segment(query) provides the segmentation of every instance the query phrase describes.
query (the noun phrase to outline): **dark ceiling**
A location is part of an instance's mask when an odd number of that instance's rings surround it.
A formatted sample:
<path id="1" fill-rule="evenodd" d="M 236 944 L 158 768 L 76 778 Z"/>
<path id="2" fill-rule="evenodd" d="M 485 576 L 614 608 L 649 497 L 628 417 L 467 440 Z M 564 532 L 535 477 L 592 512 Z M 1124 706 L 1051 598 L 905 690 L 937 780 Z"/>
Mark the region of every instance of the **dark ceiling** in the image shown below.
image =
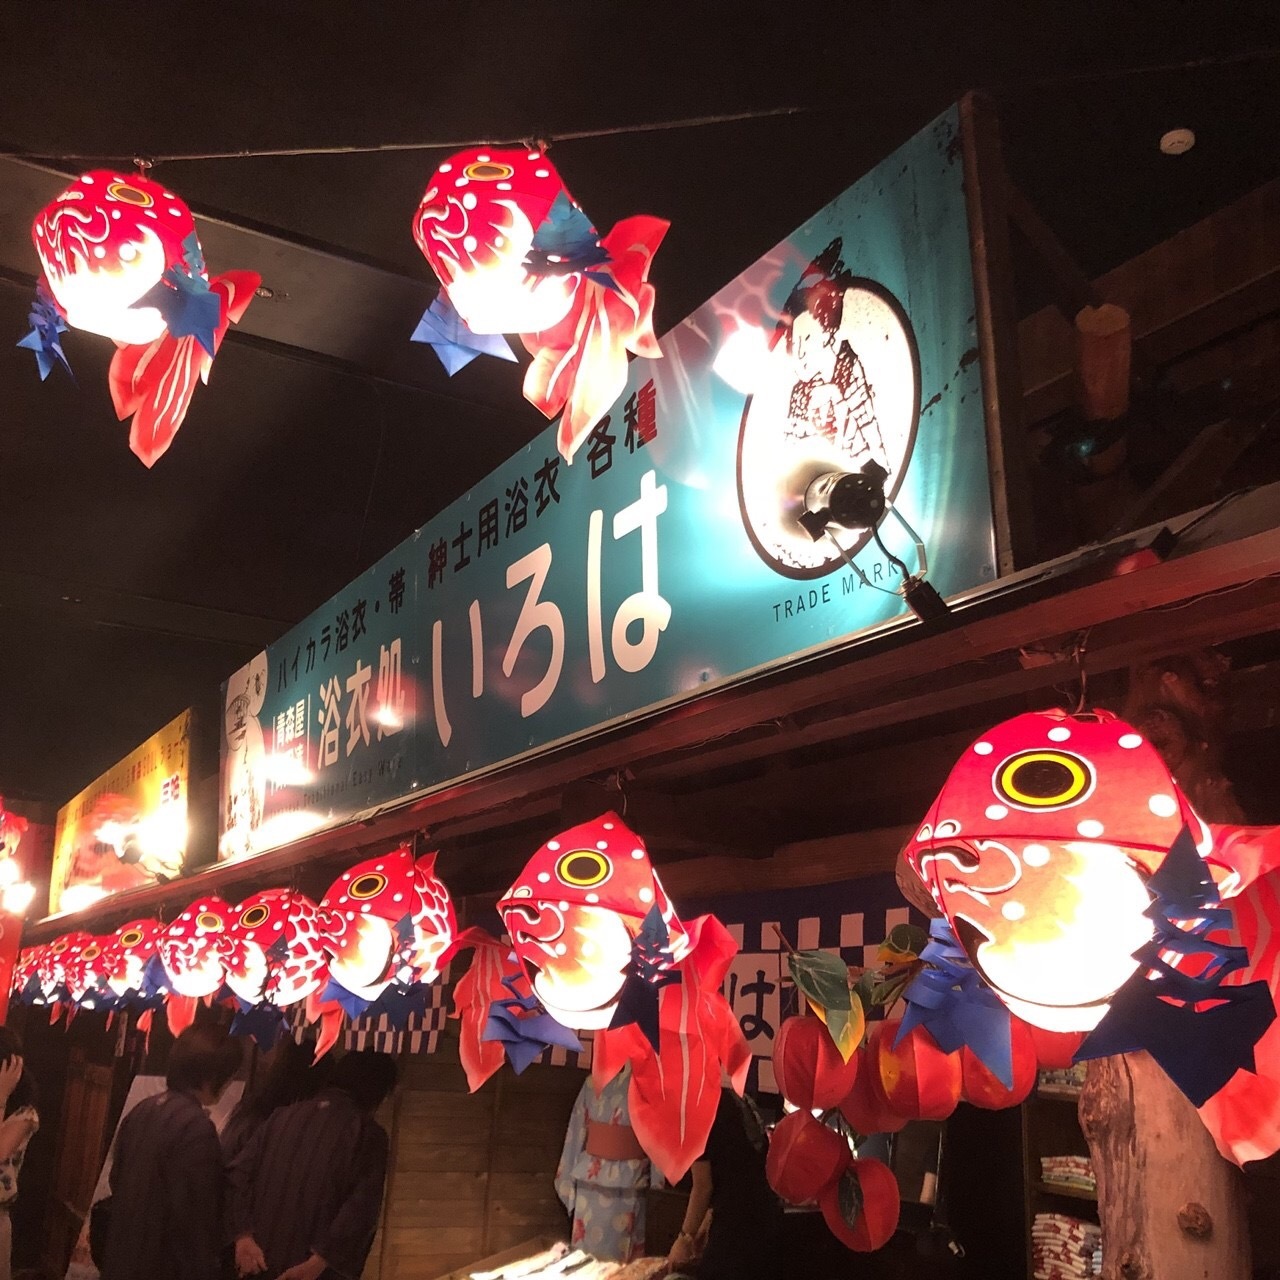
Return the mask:
<path id="1" fill-rule="evenodd" d="M 65 340 L 78 381 L 55 375 L 41 386 L 28 352 L 17 351 L 36 265 L 28 236 L 31 217 L 85 161 L 192 152 L 530 138 L 795 105 L 794 116 L 558 142 L 553 157 L 598 226 L 643 210 L 673 223 L 653 267 L 662 333 L 968 88 L 989 89 L 1001 111 L 1010 171 L 1090 275 L 1105 270 L 1275 175 L 1280 112 L 1280 5 L 1260 3 L 862 2 L 798 5 L 544 2 L 372 4 L 223 0 L 218 5 L 63 3 L 5 7 L 0 15 L 0 149 L 45 166 L 0 159 L 0 791 L 59 803 L 183 707 L 209 696 L 229 671 L 473 483 L 545 424 L 519 394 L 519 368 L 480 360 L 451 381 L 407 334 L 432 292 L 430 271 L 410 240 L 409 219 L 440 153 L 430 151 L 165 163 L 159 172 L 207 220 L 200 230 L 213 268 L 257 268 L 277 296 L 257 302 L 224 347 L 173 448 L 150 473 L 130 455 L 105 389 L 109 343 L 74 333 Z M 1158 137 L 1174 125 L 1196 130 L 1196 149 L 1175 159 L 1158 152 Z"/>

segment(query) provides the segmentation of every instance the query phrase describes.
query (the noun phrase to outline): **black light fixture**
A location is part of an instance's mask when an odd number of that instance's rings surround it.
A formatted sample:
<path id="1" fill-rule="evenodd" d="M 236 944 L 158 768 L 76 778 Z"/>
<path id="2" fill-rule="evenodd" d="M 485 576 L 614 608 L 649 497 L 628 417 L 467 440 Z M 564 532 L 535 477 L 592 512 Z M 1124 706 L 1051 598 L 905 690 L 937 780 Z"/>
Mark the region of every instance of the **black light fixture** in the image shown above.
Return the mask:
<path id="1" fill-rule="evenodd" d="M 907 605 L 923 623 L 938 623 L 950 618 L 950 608 L 927 579 L 927 554 L 923 540 L 889 500 L 884 489 L 889 474 L 877 461 L 869 460 L 856 472 L 831 471 L 818 475 L 807 485 L 804 496 L 804 510 L 797 520 L 815 542 L 826 537 L 865 586 L 875 587 L 834 534 L 833 529 L 868 530 L 881 551 L 901 574 L 903 581 L 900 591 Z M 919 568 L 914 574 L 902 559 L 888 549 L 881 537 L 880 526 L 888 513 L 893 516 L 914 543 Z"/>

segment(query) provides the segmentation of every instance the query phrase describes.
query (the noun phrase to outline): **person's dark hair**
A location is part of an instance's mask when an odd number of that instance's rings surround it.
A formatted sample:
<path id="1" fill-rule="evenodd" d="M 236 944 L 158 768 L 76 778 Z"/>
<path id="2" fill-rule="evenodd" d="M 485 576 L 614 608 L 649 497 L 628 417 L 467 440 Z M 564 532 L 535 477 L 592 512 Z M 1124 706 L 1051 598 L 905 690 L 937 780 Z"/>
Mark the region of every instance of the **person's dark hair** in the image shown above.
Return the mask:
<path id="1" fill-rule="evenodd" d="M 371 1051 L 348 1052 L 336 1063 L 329 1087 L 344 1090 L 363 1110 L 375 1111 L 396 1086 L 398 1075 L 396 1063 L 390 1055 Z"/>
<path id="2" fill-rule="evenodd" d="M 24 1063 L 23 1072 L 17 1084 L 7 1100 L 4 1113 L 5 1118 L 24 1107 L 37 1107 L 37 1091 L 33 1076 Z M 18 1034 L 5 1026 L 0 1026 L 0 1065 L 14 1056 L 23 1056 L 23 1048 Z"/>
<path id="3" fill-rule="evenodd" d="M 243 1055 L 239 1042 L 231 1038 L 223 1028 L 211 1023 L 188 1028 L 178 1036 L 170 1052 L 166 1081 L 169 1089 L 194 1090 L 207 1087 L 219 1092 L 236 1073 L 241 1064 Z"/>

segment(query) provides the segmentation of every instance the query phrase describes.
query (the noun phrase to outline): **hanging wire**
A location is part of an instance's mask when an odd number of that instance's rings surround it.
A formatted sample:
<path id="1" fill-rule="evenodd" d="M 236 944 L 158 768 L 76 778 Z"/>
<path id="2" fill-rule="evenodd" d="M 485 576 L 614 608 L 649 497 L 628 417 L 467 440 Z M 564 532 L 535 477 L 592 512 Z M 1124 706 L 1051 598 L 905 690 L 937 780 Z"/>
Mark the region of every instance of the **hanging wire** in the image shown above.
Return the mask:
<path id="1" fill-rule="evenodd" d="M 754 110 L 555 133 L 534 139 L 527 137 L 501 139 L 493 138 L 255 149 L 183 153 L 150 154 L 133 160 L 139 167 L 176 162 L 278 157 L 296 157 L 446 150 L 454 151 L 483 146 L 536 146 L 544 152 L 554 143 L 711 126 L 796 115 L 819 110 L 812 106 L 784 106 Z M 105 153 L 77 154 L 0 150 L 0 158 L 52 161 L 85 161 L 105 158 Z"/>

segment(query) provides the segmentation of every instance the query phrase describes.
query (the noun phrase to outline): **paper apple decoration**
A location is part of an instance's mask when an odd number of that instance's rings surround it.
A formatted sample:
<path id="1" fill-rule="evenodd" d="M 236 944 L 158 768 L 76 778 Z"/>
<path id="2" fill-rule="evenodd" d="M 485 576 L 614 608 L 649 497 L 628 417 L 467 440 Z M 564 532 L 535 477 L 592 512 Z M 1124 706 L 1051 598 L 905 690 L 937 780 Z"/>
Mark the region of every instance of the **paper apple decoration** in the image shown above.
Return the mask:
<path id="1" fill-rule="evenodd" d="M 1086 1032 L 1052 1032 L 1030 1024 L 1022 1023 L 1029 1029 L 1039 1069 L 1067 1069 L 1073 1065 L 1076 1053 L 1086 1038 Z M 1014 1025 L 1018 1025 L 1022 1020 L 1013 1018 Z"/>
<path id="2" fill-rule="evenodd" d="M 879 1083 L 889 1107 L 910 1119 L 943 1120 L 953 1112 L 961 1096 L 962 1074 L 960 1053 L 943 1053 L 924 1026 L 916 1026 L 895 1045 L 900 1019 L 893 1019 L 874 1024 L 869 1036 L 868 1050 L 879 1076 Z"/>
<path id="3" fill-rule="evenodd" d="M 854 1056 L 859 1062 L 852 1088 L 839 1105 L 842 1115 L 857 1134 L 865 1137 L 873 1134 L 898 1132 L 906 1125 L 908 1117 L 894 1110 L 885 1097 L 880 1080 L 878 1065 L 870 1049 L 865 1044 Z"/>
<path id="4" fill-rule="evenodd" d="M 262 279 L 254 272 L 234 271 L 209 279 L 191 210 L 180 197 L 145 175 L 94 169 L 78 178 L 36 216 L 31 232 L 52 304 L 69 326 L 112 339 L 118 346 L 108 377 L 118 417 L 132 419 L 130 448 L 149 467 L 168 449 L 188 410 L 197 380 L 207 381 L 212 361 L 229 324 L 240 320 Z"/>
<path id="5" fill-rule="evenodd" d="M 846 1063 L 822 1021 L 813 1016 L 794 1016 L 782 1022 L 773 1049 L 772 1062 L 776 1080 L 783 1097 L 804 1111 L 826 1110 L 837 1106 L 852 1090 L 860 1061 L 856 1052 Z"/>
<path id="6" fill-rule="evenodd" d="M 808 1110 L 799 1110 L 784 1116 L 771 1135 L 766 1163 L 766 1173 L 770 1186 L 787 1203 L 797 1205 L 811 1203 L 849 1167 L 853 1158 L 847 1140 L 820 1122 Z"/>
<path id="7" fill-rule="evenodd" d="M 982 1109 L 997 1110 L 1018 1105 L 1028 1097 L 1037 1082 L 1037 1058 L 1031 1027 L 1013 1017 L 1010 1022 L 1012 1079 L 1012 1087 L 1007 1087 L 966 1044 L 960 1051 L 963 1100 Z"/>
<path id="8" fill-rule="evenodd" d="M 900 1194 L 896 1178 L 890 1169 L 881 1161 L 865 1158 L 855 1160 L 839 1180 L 820 1194 L 819 1203 L 825 1222 L 834 1235 L 852 1251 L 871 1252 L 883 1247 L 896 1231 L 900 1214 Z M 841 1202 L 843 1197 L 847 1201 L 859 1201 L 854 1222 L 850 1225 Z M 843 1185 L 850 1181 L 856 1183 L 856 1189 Z"/>

